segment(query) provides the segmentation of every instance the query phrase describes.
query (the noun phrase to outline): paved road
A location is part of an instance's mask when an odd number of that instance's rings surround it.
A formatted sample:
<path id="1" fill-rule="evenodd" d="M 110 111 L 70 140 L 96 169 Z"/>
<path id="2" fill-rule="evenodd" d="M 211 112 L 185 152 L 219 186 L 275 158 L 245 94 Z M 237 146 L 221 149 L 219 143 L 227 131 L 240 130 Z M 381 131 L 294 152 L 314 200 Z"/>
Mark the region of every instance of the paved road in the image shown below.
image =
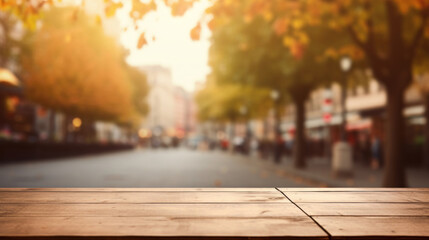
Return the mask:
<path id="1" fill-rule="evenodd" d="M 303 186 L 302 183 L 296 182 L 278 172 L 264 168 L 260 164 L 240 156 L 219 152 L 205 152 L 182 149 L 152 150 L 137 149 L 136 150 L 99 155 L 21 163 L 0 165 L 0 187 L 274 187 L 278 186 L 289 187 Z"/>

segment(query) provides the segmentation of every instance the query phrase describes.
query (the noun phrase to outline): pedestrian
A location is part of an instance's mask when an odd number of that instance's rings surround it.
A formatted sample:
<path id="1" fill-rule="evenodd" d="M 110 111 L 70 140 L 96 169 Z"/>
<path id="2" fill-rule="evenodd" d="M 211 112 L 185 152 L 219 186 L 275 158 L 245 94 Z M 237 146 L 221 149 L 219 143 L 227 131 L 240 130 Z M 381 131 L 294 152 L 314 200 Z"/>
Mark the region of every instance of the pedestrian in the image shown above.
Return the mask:
<path id="1" fill-rule="evenodd" d="M 372 155 L 371 166 L 372 169 L 379 169 L 381 166 L 381 144 L 380 139 L 376 136 L 375 135 L 372 137 L 371 146 L 371 151 Z"/>
<path id="2" fill-rule="evenodd" d="M 284 151 L 284 147 L 285 145 L 282 137 L 280 133 L 276 133 L 276 136 L 274 144 L 274 161 L 277 165 L 278 164 L 281 162 L 283 153 Z"/>

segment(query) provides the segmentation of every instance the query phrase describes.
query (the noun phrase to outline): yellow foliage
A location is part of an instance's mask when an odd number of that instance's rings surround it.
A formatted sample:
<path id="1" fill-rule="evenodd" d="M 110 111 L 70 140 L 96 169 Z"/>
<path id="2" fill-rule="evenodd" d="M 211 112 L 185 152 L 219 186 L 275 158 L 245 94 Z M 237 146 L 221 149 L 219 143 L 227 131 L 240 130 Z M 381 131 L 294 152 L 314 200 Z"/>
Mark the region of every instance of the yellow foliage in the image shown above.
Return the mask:
<path id="1" fill-rule="evenodd" d="M 130 117 L 133 112 L 131 100 L 131 90 L 124 71 L 121 61 L 120 49 L 113 40 L 106 37 L 98 26 L 86 26 L 83 20 L 78 23 L 65 22 L 58 25 L 64 12 L 57 12 L 53 11 L 47 14 L 50 18 L 34 36 L 33 49 L 31 56 L 24 61 L 26 93 L 29 98 L 51 108 L 69 113 L 96 119 L 116 120 Z M 51 19 L 58 19 L 52 24 Z"/>
<path id="2" fill-rule="evenodd" d="M 294 38 L 293 38 L 289 36 L 285 36 L 284 38 L 283 36 L 283 45 L 287 47 L 291 47 L 295 42 Z"/>
<path id="3" fill-rule="evenodd" d="M 303 27 L 304 23 L 302 19 L 294 19 L 292 22 L 292 26 L 297 30 L 299 30 Z"/>

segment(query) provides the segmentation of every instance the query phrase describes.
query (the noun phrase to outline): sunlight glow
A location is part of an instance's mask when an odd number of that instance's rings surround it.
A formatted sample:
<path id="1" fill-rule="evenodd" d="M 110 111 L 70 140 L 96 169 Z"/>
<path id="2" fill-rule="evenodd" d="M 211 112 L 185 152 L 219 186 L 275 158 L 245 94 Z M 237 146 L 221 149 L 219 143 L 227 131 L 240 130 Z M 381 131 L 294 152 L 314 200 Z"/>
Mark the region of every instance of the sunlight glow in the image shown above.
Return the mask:
<path id="1" fill-rule="evenodd" d="M 132 27 L 132 23 L 128 15 L 130 7 L 130 5 L 126 5 L 117 13 L 117 17 L 123 30 L 120 36 L 120 41 L 126 48 L 130 50 L 130 54 L 127 60 L 129 64 L 136 66 L 149 65 L 160 65 L 170 68 L 172 72 L 172 79 L 174 84 L 181 86 L 188 90 L 192 90 L 196 82 L 204 80 L 209 71 L 208 62 L 208 55 L 210 32 L 208 29 L 203 29 L 200 41 L 192 41 L 190 37 L 190 31 L 198 21 L 209 4 L 209 1 L 201 1 L 182 17 L 171 17 L 170 10 L 166 7 L 160 7 L 157 12 L 149 13 L 143 21 L 139 22 L 137 30 Z M 147 38 L 148 44 L 141 49 L 136 48 L 139 35 L 144 31 Z"/>

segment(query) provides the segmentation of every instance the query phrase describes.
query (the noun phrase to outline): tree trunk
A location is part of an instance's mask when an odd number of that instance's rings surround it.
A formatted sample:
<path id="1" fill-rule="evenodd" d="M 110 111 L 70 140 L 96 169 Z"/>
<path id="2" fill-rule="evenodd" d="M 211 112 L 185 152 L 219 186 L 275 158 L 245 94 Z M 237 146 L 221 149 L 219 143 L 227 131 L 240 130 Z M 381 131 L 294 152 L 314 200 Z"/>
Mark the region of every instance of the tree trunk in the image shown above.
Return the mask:
<path id="1" fill-rule="evenodd" d="M 0 93 L 0 131 L 6 124 L 6 96 Z"/>
<path id="2" fill-rule="evenodd" d="M 405 88 L 400 87 L 400 84 L 392 84 L 387 86 L 386 124 L 385 143 L 385 173 L 383 183 L 383 187 L 407 187 L 404 159 L 404 151 L 405 147 L 404 140 L 404 120 L 403 116 L 404 96 Z"/>
<path id="3" fill-rule="evenodd" d="M 268 121 L 266 116 L 263 121 L 263 138 L 264 140 L 268 138 L 268 133 L 269 131 L 268 124 L 269 126 Z"/>
<path id="4" fill-rule="evenodd" d="M 424 166 L 427 168 L 429 168 L 429 93 L 428 93 L 424 95 L 425 113 L 425 121 L 426 119 L 425 128 L 425 135 L 424 152 Z"/>
<path id="5" fill-rule="evenodd" d="M 299 97 L 294 99 L 295 107 L 296 111 L 295 124 L 296 129 L 295 130 L 294 153 L 293 152 L 294 158 L 294 164 L 295 168 L 302 169 L 306 167 L 305 156 L 305 147 L 306 143 L 305 134 L 305 98 L 301 97 Z"/>

